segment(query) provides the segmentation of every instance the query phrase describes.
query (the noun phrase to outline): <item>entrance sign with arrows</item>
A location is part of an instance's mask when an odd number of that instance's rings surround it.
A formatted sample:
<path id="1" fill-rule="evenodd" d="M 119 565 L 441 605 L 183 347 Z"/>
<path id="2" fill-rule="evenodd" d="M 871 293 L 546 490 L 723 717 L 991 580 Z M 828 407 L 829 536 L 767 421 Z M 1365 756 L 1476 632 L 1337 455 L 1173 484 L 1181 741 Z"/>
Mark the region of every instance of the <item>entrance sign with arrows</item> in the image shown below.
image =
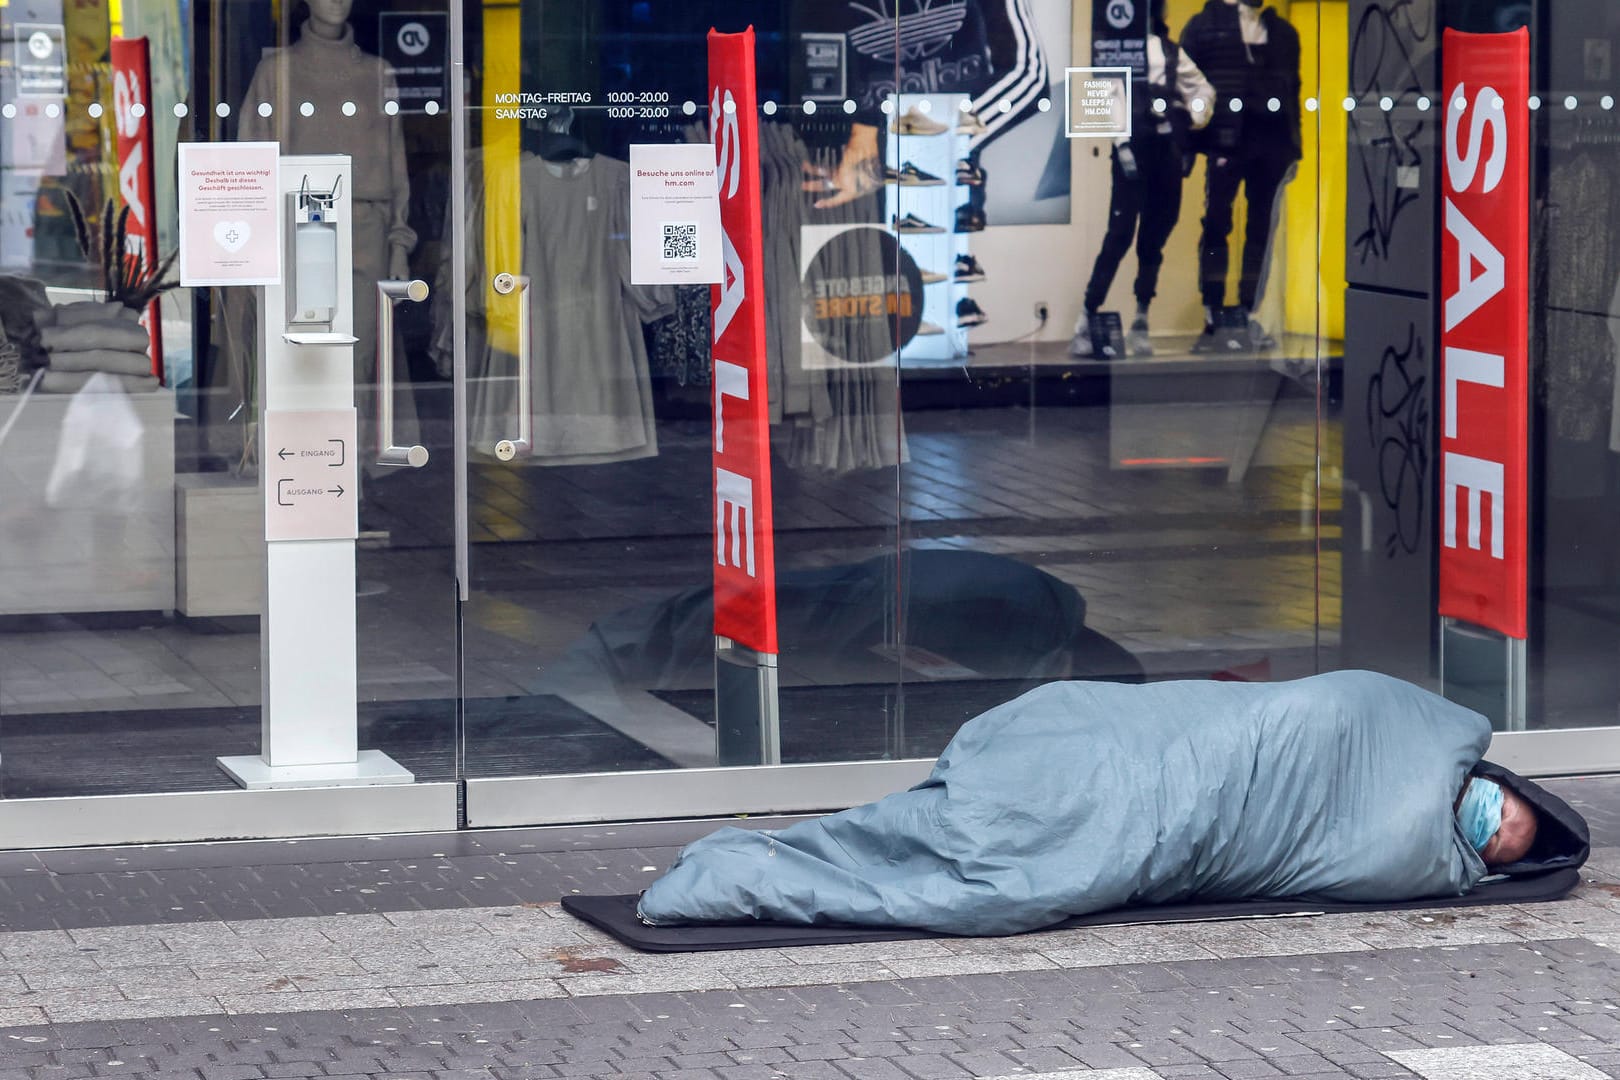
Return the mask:
<path id="1" fill-rule="evenodd" d="M 354 451 L 357 434 L 357 414 L 353 408 L 333 410 L 271 410 L 264 413 L 263 436 L 264 455 L 265 535 L 266 541 L 317 540 L 351 540 L 357 537 L 357 469 Z"/>

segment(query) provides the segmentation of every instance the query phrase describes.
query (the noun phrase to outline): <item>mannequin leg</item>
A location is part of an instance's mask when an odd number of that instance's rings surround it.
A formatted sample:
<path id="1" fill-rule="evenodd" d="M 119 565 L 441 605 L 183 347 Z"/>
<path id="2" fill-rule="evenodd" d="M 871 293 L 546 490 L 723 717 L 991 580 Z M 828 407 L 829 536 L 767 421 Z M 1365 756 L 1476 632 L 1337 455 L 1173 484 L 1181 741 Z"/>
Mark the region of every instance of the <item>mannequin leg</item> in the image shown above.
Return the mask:
<path id="1" fill-rule="evenodd" d="M 1245 160 L 1244 181 L 1247 215 L 1238 302 L 1252 315 L 1260 298 L 1275 229 L 1279 216 L 1282 185 L 1293 164 L 1270 153 L 1261 153 Z"/>
<path id="2" fill-rule="evenodd" d="M 1129 249 L 1137 227 L 1137 220 L 1142 211 L 1142 173 L 1134 179 L 1125 177 L 1115 154 L 1112 161 L 1112 183 L 1109 219 L 1103 242 L 1095 261 L 1093 271 L 1084 295 L 1084 306 L 1087 313 L 1097 311 L 1105 301 L 1122 258 Z"/>
<path id="3" fill-rule="evenodd" d="M 1242 164 L 1235 157 L 1210 155 L 1206 159 L 1206 179 L 1205 210 L 1200 241 L 1200 287 L 1202 302 L 1208 310 L 1223 307 L 1226 289 L 1225 285 L 1229 259 L 1228 240 L 1233 225 L 1232 210 L 1239 186 L 1244 180 Z"/>
<path id="4" fill-rule="evenodd" d="M 1160 140 L 1153 153 L 1147 154 L 1142 174 L 1143 202 L 1137 240 L 1138 271 L 1135 284 L 1135 296 L 1140 310 L 1145 310 L 1154 298 L 1162 264 L 1164 247 L 1179 218 L 1182 195 L 1182 178 L 1178 153 L 1168 140 Z"/>
<path id="5" fill-rule="evenodd" d="M 1276 251 L 1275 238 L 1277 234 L 1284 202 L 1283 190 L 1297 176 L 1298 162 L 1291 162 L 1284 168 L 1277 192 L 1272 201 L 1271 224 L 1268 241 L 1257 275 L 1254 303 L 1257 307 L 1263 302 L 1269 278 L 1269 274 Z"/>

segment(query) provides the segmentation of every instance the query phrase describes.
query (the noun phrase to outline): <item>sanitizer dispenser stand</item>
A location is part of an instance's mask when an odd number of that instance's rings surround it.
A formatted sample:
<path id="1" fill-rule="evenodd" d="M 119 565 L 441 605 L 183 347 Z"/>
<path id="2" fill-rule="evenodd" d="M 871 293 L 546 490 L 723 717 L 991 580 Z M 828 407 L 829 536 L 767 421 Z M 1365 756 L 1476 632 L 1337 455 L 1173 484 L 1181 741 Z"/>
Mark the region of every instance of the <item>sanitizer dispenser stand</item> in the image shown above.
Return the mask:
<path id="1" fill-rule="evenodd" d="M 258 306 L 259 463 L 265 513 L 266 571 L 261 627 L 262 751 L 258 756 L 220 757 L 219 765 L 242 786 L 249 789 L 411 783 L 413 775 L 381 751 L 357 748 L 356 555 L 359 447 L 354 392 L 350 157 L 336 155 L 283 157 L 279 167 L 284 253 L 283 285 L 262 288 Z M 396 464 L 423 465 L 425 449 L 393 447 Z M 379 362 L 391 384 L 391 336 L 378 342 Z M 412 301 L 426 295 L 426 287 L 415 281 L 396 291 Z"/>

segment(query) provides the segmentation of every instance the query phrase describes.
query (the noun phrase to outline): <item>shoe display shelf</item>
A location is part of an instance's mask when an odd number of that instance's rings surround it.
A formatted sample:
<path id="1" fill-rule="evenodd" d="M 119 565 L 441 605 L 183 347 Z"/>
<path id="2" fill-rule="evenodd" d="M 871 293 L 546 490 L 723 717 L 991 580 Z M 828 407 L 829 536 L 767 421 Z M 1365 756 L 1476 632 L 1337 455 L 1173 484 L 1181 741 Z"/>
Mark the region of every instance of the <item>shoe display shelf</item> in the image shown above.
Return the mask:
<path id="1" fill-rule="evenodd" d="M 903 249 L 910 254 L 922 271 L 942 275 L 943 279 L 924 285 L 923 322 L 939 328 L 940 333 L 919 333 L 900 349 L 901 366 L 956 361 L 969 354 L 967 330 L 957 325 L 956 303 L 966 294 L 967 285 L 954 280 L 956 257 L 969 252 L 970 234 L 955 232 L 957 208 L 969 201 L 969 188 L 957 182 L 957 162 L 969 154 L 970 134 L 957 131 L 966 94 L 897 94 L 889 97 L 893 107 L 886 124 L 886 163 L 893 171 L 902 171 L 907 164 L 943 182 L 925 185 L 886 183 L 885 220 L 893 230 L 895 221 L 911 214 L 942 231 L 924 233 L 895 230 Z M 932 134 L 902 134 L 898 129 L 908 113 L 939 125 L 943 129 Z"/>

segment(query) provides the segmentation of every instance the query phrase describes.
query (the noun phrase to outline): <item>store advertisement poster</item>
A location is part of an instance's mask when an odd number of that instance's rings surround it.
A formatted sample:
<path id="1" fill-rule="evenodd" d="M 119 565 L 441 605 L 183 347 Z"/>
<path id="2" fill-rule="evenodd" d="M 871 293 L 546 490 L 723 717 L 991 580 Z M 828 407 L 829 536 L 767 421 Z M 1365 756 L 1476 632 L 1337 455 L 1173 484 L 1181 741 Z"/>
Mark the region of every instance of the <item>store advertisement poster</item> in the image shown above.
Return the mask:
<path id="1" fill-rule="evenodd" d="M 708 33 L 710 145 L 707 149 L 718 179 L 724 271 L 719 284 L 712 286 L 714 390 L 712 444 L 715 519 L 714 632 L 762 654 L 778 652 L 766 353 L 760 158 L 754 33 L 751 27 L 741 34 Z"/>
<path id="2" fill-rule="evenodd" d="M 402 113 L 423 114 L 431 101 L 439 109 L 448 108 L 449 16 L 446 12 L 383 12 L 378 15 L 379 51 L 393 73 L 395 89 Z"/>
<path id="3" fill-rule="evenodd" d="M 1528 413 L 1529 35 L 1523 28 L 1508 34 L 1472 34 L 1446 29 L 1443 40 L 1442 231 L 1440 242 L 1441 348 L 1441 546 L 1439 556 L 1439 613 L 1522 640 L 1527 632 Z"/>
<path id="4" fill-rule="evenodd" d="M 12 28 L 14 45 L 13 68 L 18 97 L 60 98 L 67 95 L 66 40 L 65 26 L 60 23 L 30 23 L 18 22 Z"/>
<path id="5" fill-rule="evenodd" d="M 156 214 L 150 70 L 148 46 L 145 38 L 114 38 L 109 46 L 112 73 L 119 191 L 122 201 L 129 209 L 125 257 L 148 269 L 159 261 Z M 163 378 L 160 302 L 154 298 L 143 316 L 148 332 L 153 375 Z"/>
<path id="6" fill-rule="evenodd" d="M 1147 74 L 1146 44 L 1149 28 L 1149 0 L 1092 0 L 1092 27 L 1091 66 L 1105 68 L 1127 68 L 1135 78 L 1145 78 Z"/>
<path id="7" fill-rule="evenodd" d="M 792 0 L 788 49 L 794 96 L 835 105 L 851 100 L 856 106 L 853 123 L 892 127 L 878 112 L 893 95 L 965 95 L 982 126 L 940 135 L 957 144 L 961 156 L 973 155 L 988 177 L 980 193 L 988 225 L 1066 224 L 1070 221 L 1071 148 L 1064 131 L 1063 71 L 1085 59 L 1071 59 L 1079 3 L 1060 0 Z M 1131 0 L 1145 10 L 1148 0 Z"/>
<path id="8" fill-rule="evenodd" d="M 721 222 L 714 147 L 707 144 L 634 144 L 629 147 L 631 255 L 632 283 L 640 285 L 716 284 L 722 282 Z"/>
<path id="9" fill-rule="evenodd" d="M 281 282 L 282 249 L 277 201 L 279 145 L 273 142 L 183 143 L 178 147 L 179 173 L 179 255 L 181 283 L 186 287 L 275 285 Z"/>

